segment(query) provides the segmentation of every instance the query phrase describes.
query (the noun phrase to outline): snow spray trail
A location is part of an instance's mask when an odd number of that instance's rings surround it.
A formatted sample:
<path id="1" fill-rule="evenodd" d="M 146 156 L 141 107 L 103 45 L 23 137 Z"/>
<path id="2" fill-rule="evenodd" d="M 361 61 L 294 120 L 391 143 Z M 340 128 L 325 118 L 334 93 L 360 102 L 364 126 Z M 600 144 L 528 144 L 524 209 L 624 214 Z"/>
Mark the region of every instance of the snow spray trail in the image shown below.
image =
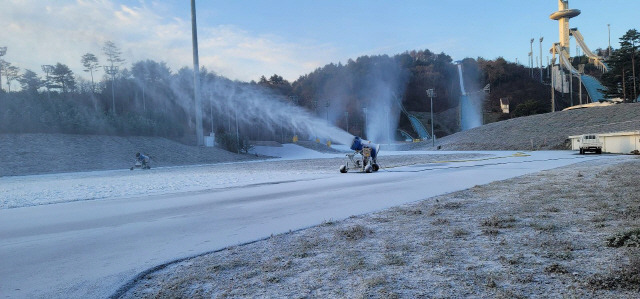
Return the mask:
<path id="1" fill-rule="evenodd" d="M 363 96 L 367 104 L 366 127 L 366 138 L 377 143 L 391 142 L 395 140 L 395 136 L 400 118 L 402 97 L 404 93 L 409 80 L 409 75 L 408 70 L 404 68 L 396 61 L 390 58 L 383 56 L 379 62 L 370 66 L 366 76 L 366 82 L 359 94 Z"/>
<path id="2" fill-rule="evenodd" d="M 257 86 L 239 84 L 235 82 L 223 80 L 217 80 L 204 85 L 203 89 L 210 98 L 203 101 L 210 101 L 218 115 L 235 119 L 242 126 L 251 130 L 275 132 L 281 128 L 285 128 L 297 134 L 311 138 L 314 137 L 344 144 L 350 144 L 354 136 L 330 124 L 324 120 L 313 116 L 307 110 L 284 101 L 279 96 L 270 94 L 265 90 Z"/>
<path id="3" fill-rule="evenodd" d="M 468 130 L 482 125 L 482 120 L 480 102 L 478 98 L 478 92 L 469 94 L 465 91 L 462 69 L 462 62 L 457 62 L 458 71 L 459 75 L 459 80 L 461 93 L 460 102 L 460 121 L 461 131 Z"/>

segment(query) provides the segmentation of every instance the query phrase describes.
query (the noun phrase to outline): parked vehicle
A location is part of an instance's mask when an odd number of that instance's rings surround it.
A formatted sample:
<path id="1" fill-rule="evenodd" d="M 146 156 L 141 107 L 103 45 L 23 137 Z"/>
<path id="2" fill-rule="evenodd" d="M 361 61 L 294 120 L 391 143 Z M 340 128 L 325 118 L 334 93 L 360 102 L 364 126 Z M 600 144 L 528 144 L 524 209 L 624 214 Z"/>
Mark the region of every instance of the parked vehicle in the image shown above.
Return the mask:
<path id="1" fill-rule="evenodd" d="M 581 135 L 580 140 L 580 154 L 584 154 L 587 152 L 593 152 L 597 154 L 601 154 L 602 150 L 603 144 L 598 135 L 592 134 L 584 134 L 586 135 Z"/>

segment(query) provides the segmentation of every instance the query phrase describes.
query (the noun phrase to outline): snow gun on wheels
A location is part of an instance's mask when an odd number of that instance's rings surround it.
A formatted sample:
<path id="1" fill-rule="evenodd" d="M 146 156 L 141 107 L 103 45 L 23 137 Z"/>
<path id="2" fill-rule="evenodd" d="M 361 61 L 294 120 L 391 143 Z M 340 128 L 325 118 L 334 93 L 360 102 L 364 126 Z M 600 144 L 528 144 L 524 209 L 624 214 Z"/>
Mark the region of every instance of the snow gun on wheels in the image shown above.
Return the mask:
<path id="1" fill-rule="evenodd" d="M 369 173 L 374 172 L 379 170 L 379 166 L 377 163 L 377 155 L 379 152 L 379 145 L 374 144 L 369 141 L 364 140 L 356 136 L 354 138 L 350 149 L 355 151 L 352 153 L 346 154 L 347 160 L 347 164 L 340 167 L 340 173 L 346 173 L 350 169 L 359 169 L 364 172 Z"/>

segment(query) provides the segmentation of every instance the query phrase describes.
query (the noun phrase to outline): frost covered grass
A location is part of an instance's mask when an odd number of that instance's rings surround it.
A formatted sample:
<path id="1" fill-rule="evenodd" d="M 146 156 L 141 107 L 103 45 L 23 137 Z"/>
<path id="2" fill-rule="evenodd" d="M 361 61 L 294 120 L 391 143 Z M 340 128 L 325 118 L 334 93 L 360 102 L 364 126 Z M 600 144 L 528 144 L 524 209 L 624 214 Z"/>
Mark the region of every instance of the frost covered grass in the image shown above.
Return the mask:
<path id="1" fill-rule="evenodd" d="M 640 225 L 640 187 L 636 183 L 640 170 L 640 159 L 630 158 L 612 166 L 607 160 L 596 160 L 480 186 L 367 215 L 355 216 L 343 221 L 327 221 L 321 225 L 304 230 L 273 236 L 265 240 L 229 248 L 170 265 L 162 270 L 148 274 L 137 282 L 123 297 L 128 298 L 259 298 L 263 297 L 278 298 L 414 298 L 419 297 L 442 298 L 459 297 L 502 298 L 557 297 L 604 298 L 637 298 L 640 294 L 640 249 L 632 242 L 613 247 L 607 244 L 619 240 L 633 240 Z"/>

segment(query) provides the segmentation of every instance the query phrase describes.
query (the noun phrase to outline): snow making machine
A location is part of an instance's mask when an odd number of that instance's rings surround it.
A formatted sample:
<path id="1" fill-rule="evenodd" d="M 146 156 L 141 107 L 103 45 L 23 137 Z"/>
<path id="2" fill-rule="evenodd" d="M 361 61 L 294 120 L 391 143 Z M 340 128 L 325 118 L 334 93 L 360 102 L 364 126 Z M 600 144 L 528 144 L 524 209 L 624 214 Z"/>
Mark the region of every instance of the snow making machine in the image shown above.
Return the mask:
<path id="1" fill-rule="evenodd" d="M 379 152 L 379 145 L 370 142 L 362 139 L 356 135 L 353 140 L 350 149 L 354 151 L 353 153 L 346 154 L 347 160 L 346 165 L 341 165 L 340 170 L 341 173 L 345 173 L 352 169 L 358 169 L 363 172 L 369 173 L 374 172 L 379 170 L 379 166 L 377 163 L 377 156 Z"/>

